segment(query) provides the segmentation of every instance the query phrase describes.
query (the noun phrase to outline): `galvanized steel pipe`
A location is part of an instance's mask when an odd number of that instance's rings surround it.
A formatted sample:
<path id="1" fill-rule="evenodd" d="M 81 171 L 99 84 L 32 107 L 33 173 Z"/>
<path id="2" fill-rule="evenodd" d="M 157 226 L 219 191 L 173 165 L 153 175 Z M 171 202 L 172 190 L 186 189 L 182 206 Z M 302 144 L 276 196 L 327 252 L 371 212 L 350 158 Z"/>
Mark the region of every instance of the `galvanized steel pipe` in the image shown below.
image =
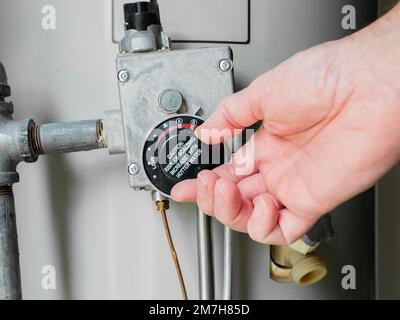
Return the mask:
<path id="1" fill-rule="evenodd" d="M 13 194 L 11 186 L 0 186 L 0 300 L 16 300 L 22 298 L 21 287 L 18 241 L 16 222 L 15 207 Z"/>
<path id="2" fill-rule="evenodd" d="M 37 126 L 33 135 L 32 141 L 33 147 L 38 154 L 44 154 L 65 153 L 85 151 L 99 149 L 104 147 L 102 139 L 102 124 L 101 120 L 88 120 L 86 121 L 81 121 L 61 123 L 54 123 Z"/>
<path id="3" fill-rule="evenodd" d="M 200 300 L 214 300 L 215 296 L 214 289 L 214 272 L 213 257 L 212 234 L 211 223 L 212 225 L 211 217 L 206 215 L 196 206 L 198 242 L 198 254 L 199 276 L 199 286 Z"/>
<path id="4" fill-rule="evenodd" d="M 232 298 L 232 242 L 233 232 L 230 228 L 226 226 L 224 229 L 224 269 L 223 267 L 224 272 L 223 277 L 224 277 L 223 284 L 223 300 L 231 300 Z"/>

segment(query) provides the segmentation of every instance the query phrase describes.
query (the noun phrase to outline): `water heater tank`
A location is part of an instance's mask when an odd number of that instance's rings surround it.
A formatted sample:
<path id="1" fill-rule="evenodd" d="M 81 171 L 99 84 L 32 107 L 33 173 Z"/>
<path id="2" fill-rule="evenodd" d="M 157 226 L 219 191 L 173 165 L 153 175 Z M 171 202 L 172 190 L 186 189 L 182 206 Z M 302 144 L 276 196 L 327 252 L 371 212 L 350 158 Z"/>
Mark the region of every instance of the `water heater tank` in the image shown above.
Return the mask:
<path id="1" fill-rule="evenodd" d="M 106 152 L 86 153 L 45 158 L 31 167 L 20 166 L 21 182 L 15 188 L 20 246 L 23 295 L 25 299 L 179 299 L 180 293 L 159 217 L 155 211 L 149 194 L 133 192 L 127 184 L 124 156 L 110 158 Z M 64 121 L 97 118 L 106 110 L 119 108 L 115 61 L 124 29 L 123 0 L 50 1 L 34 0 L 0 0 L 0 59 L 7 69 L 18 119 L 33 117 L 39 122 Z M 353 30 L 345 30 L 342 25 L 343 8 L 349 5 L 355 7 L 358 30 L 373 21 L 377 13 L 377 1 L 353 0 L 322 1 L 318 0 L 159 0 L 162 23 L 175 49 L 222 45 L 230 45 L 233 49 L 237 90 L 243 88 L 258 76 L 299 51 L 320 43 L 349 35 Z M 307 287 L 276 283 L 269 278 L 269 252 L 266 246 L 254 243 L 245 235 L 235 234 L 233 294 L 235 299 L 370 299 L 375 297 L 375 231 L 374 193 L 371 189 L 342 205 L 331 214 L 336 236 L 328 243 L 322 244 L 319 253 L 328 264 L 328 275 L 320 283 Z M 194 205 L 173 204 L 170 220 L 190 298 L 198 298 L 195 212 Z M 221 297 L 223 229 L 215 222 L 216 295 Z M 57 284 L 54 290 L 44 290 L 42 282 L 49 265 L 57 272 Z M 357 273 L 356 288 L 343 288 L 344 269 L 352 265 Z M 145 21 L 159 18 L 150 14 Z"/>

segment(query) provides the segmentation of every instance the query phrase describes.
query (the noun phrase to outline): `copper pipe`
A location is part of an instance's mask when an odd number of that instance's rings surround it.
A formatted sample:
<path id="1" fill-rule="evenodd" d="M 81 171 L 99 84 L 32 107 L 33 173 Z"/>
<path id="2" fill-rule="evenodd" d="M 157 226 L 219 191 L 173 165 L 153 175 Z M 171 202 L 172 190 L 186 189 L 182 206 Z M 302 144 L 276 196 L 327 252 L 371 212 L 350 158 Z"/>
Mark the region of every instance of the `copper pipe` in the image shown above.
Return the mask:
<path id="1" fill-rule="evenodd" d="M 157 209 L 161 214 L 163 221 L 163 223 L 167 238 L 170 249 L 171 254 L 176 270 L 178 278 L 182 293 L 183 300 L 188 300 L 187 293 L 184 280 L 179 261 L 172 238 L 171 232 L 170 230 L 166 212 L 169 208 L 169 202 L 165 200 L 163 201 L 156 201 Z"/>

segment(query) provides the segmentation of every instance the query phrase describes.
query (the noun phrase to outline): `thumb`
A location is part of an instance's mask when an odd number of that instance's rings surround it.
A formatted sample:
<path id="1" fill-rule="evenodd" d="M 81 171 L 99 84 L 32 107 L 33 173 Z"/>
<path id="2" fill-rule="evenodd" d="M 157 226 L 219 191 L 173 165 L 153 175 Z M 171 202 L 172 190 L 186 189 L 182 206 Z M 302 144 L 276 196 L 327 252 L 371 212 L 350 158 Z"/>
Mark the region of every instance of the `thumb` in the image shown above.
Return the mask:
<path id="1" fill-rule="evenodd" d="M 212 144 L 220 143 L 226 139 L 238 134 L 245 128 L 249 127 L 258 121 L 263 119 L 263 114 L 260 101 L 261 101 L 261 93 L 252 85 L 245 89 L 226 98 L 222 101 L 215 111 L 205 123 L 196 130 L 196 136 L 205 143 Z"/>

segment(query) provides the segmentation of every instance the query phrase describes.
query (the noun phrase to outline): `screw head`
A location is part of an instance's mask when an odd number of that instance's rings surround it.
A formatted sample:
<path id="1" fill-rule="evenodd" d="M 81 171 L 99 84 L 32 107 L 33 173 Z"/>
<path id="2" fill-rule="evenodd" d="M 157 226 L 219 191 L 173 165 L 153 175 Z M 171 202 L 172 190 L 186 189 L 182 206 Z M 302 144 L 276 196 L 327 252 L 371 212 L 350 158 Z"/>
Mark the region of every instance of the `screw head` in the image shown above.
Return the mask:
<path id="1" fill-rule="evenodd" d="M 121 82 L 125 82 L 129 81 L 130 75 L 128 70 L 124 69 L 125 70 L 120 70 L 118 73 L 118 80 Z"/>
<path id="2" fill-rule="evenodd" d="M 222 59 L 219 64 L 219 67 L 222 72 L 228 72 L 232 70 L 233 68 L 233 61 L 227 58 L 226 59 Z"/>
<path id="3" fill-rule="evenodd" d="M 139 174 L 140 170 L 140 166 L 138 164 L 132 163 L 134 164 L 130 164 L 128 168 L 128 171 L 131 176 L 137 176 Z"/>

